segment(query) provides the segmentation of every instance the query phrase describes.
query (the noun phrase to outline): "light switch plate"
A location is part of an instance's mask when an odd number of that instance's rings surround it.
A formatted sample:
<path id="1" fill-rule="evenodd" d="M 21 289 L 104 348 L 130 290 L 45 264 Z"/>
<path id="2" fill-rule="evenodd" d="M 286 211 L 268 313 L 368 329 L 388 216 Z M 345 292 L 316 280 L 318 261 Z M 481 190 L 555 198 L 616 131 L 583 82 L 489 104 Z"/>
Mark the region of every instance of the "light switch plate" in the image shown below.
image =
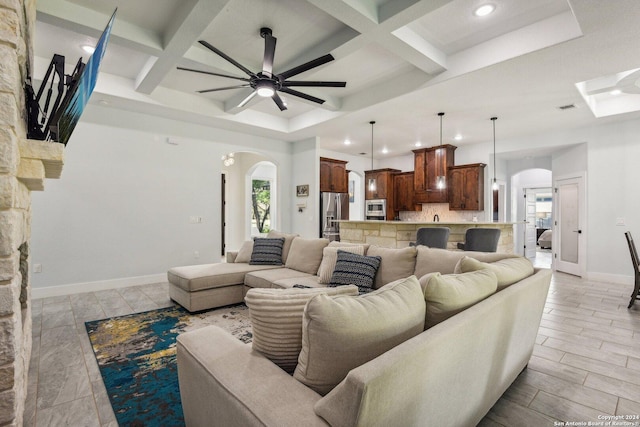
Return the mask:
<path id="1" fill-rule="evenodd" d="M 617 218 L 616 219 L 616 226 L 625 226 L 625 218 L 619 217 Z"/>

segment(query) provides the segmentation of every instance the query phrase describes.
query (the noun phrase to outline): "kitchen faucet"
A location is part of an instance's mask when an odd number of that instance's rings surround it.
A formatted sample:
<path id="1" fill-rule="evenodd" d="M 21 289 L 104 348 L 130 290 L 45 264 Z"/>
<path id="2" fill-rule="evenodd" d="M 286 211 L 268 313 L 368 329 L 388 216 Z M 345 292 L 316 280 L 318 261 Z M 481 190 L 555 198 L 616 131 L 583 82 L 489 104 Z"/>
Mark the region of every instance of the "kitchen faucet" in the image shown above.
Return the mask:
<path id="1" fill-rule="evenodd" d="M 440 218 L 439 220 L 439 215 L 437 214 L 435 214 L 433 220 L 435 222 L 439 222 Z"/>

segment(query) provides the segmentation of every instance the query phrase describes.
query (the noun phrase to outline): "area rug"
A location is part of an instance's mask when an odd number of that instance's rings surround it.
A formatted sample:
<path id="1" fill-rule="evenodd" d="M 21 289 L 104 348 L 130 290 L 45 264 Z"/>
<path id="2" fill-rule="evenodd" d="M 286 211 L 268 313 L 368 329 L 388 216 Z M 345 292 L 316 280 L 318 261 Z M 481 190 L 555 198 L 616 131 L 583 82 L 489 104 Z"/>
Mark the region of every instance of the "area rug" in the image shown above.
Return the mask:
<path id="1" fill-rule="evenodd" d="M 180 333 L 210 325 L 217 325 L 231 333 L 243 342 L 250 342 L 252 338 L 248 310 L 245 304 L 192 314 L 180 307 L 172 307 L 108 319 L 86 322 L 86 327 L 108 395 L 118 422 L 119 426 L 185 426 L 178 384 L 176 354 L 176 338 Z"/>

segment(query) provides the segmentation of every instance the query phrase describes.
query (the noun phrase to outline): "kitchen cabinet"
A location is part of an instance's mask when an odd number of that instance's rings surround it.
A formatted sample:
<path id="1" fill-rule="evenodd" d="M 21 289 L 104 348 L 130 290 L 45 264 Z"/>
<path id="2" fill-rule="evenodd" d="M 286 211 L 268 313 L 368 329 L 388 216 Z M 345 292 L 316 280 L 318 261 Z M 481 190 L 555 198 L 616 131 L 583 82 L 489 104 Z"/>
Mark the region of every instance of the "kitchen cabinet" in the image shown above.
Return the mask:
<path id="1" fill-rule="evenodd" d="M 422 211 L 422 206 L 414 202 L 414 172 L 402 172 L 394 175 L 394 192 L 395 198 L 393 204 L 393 208 L 396 213 L 396 217 L 400 211 Z"/>
<path id="2" fill-rule="evenodd" d="M 346 168 L 347 161 L 333 159 L 320 157 L 320 192 L 325 192 L 348 193 L 348 172 Z"/>
<path id="3" fill-rule="evenodd" d="M 384 199 L 387 201 L 386 216 L 387 219 L 392 219 L 396 216 L 393 209 L 394 197 L 394 183 L 393 179 L 395 174 L 401 172 L 399 169 L 384 168 L 386 169 L 381 169 L 365 171 L 365 200 Z M 375 184 L 375 188 L 371 188 L 370 183 L 372 179 Z"/>
<path id="4" fill-rule="evenodd" d="M 454 154 L 456 147 L 449 144 L 443 144 L 442 146 L 438 146 L 414 150 L 414 199 L 415 203 L 446 203 L 448 200 L 448 193 L 447 188 L 441 189 L 437 188 L 437 176 L 442 175 L 446 177 L 448 168 L 454 165 Z"/>
<path id="5" fill-rule="evenodd" d="M 449 210 L 463 210 L 482 211 L 484 208 L 484 169 L 486 165 L 481 163 L 472 164 L 453 166 L 448 168 L 448 188 Z"/>

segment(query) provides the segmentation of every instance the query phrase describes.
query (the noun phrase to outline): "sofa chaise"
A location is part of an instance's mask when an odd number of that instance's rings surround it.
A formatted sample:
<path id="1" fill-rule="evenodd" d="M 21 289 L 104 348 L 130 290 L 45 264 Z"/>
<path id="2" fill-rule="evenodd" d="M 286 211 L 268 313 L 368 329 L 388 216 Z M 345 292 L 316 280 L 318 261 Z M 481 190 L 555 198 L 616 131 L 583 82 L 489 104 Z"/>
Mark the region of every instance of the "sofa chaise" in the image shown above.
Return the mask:
<path id="1" fill-rule="evenodd" d="M 293 376 L 272 356 L 256 349 L 254 332 L 254 345 L 241 342 L 222 329 L 212 326 L 179 335 L 177 345 L 178 372 L 186 426 L 474 426 L 481 420 L 526 366 L 531 356 L 551 279 L 550 269 L 532 269 L 524 275 L 513 274 L 511 267 L 528 263 L 526 259 L 507 254 L 450 251 L 425 247 L 394 249 L 366 247 L 366 255 L 380 257 L 381 261 L 375 280 L 375 291 L 360 297 L 345 295 L 313 295 L 306 304 L 302 316 L 302 350 Z M 339 243 L 313 242 L 291 238 L 292 259 L 282 267 L 263 268 L 245 272 L 226 282 L 239 282 L 217 288 L 233 287 L 234 301 L 245 295 L 251 312 L 250 298 L 261 293 L 270 294 L 320 293 L 324 287 L 317 246 L 322 246 L 325 255 Z M 390 343 L 375 356 L 351 367 L 330 386 L 320 385 L 309 377 L 310 365 L 318 362 L 318 347 L 329 359 L 351 344 L 342 331 L 361 327 L 363 336 L 371 336 L 371 328 L 377 328 L 372 335 L 385 335 L 384 326 L 388 323 L 395 329 L 394 316 L 404 316 L 405 312 L 418 322 L 401 332 L 401 340 Z M 439 300 L 429 298 L 436 285 L 445 284 L 458 292 L 457 283 L 466 281 L 473 293 L 476 287 L 473 280 L 494 280 L 493 290 L 473 303 L 442 316 L 449 294 Z M 198 278 L 193 267 L 188 277 L 185 270 L 173 269 L 173 285 L 189 295 L 190 304 L 199 296 L 196 282 L 219 280 Z M 303 248 L 316 250 L 313 263 L 302 266 L 296 258 Z M 337 337 L 314 329 L 315 322 L 332 324 Z M 390 301 L 407 301 L 407 308 L 393 308 L 385 314 L 385 305 Z M 382 299 L 382 304 L 363 311 L 362 304 L 375 301 Z M 317 308 L 338 306 L 335 317 Z M 348 359 L 356 352 L 347 349 L 335 360 Z M 211 274 L 219 266 L 199 267 L 202 274 Z M 232 262 L 241 252 L 228 257 L 227 264 L 243 264 Z M 274 333 L 281 332 L 275 319 Z M 293 289 L 296 284 L 312 289 Z M 327 339 L 318 346 L 316 339 Z"/>

